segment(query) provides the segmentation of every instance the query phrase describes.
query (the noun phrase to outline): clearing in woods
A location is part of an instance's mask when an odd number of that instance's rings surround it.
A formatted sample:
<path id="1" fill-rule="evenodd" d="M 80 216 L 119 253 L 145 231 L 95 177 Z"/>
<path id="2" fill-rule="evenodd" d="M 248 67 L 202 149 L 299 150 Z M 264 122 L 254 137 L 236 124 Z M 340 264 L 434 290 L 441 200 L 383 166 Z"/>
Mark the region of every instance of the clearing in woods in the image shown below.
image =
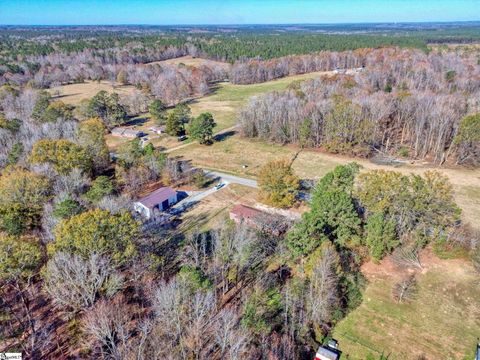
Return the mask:
<path id="1" fill-rule="evenodd" d="M 154 65 L 156 64 L 161 65 L 166 64 L 170 65 L 187 66 L 198 67 L 206 65 L 207 66 L 218 66 L 222 67 L 226 70 L 230 69 L 230 64 L 228 63 L 217 61 L 206 59 L 193 57 L 189 55 L 165 60 L 147 63 L 144 65 Z"/>
<path id="2" fill-rule="evenodd" d="M 316 72 L 307 74 L 291 76 L 259 84 L 243 85 L 237 85 L 226 82 L 218 83 L 213 86 L 211 94 L 194 100 L 190 104 L 193 115 L 197 115 L 203 112 L 211 112 L 216 120 L 217 124 L 216 130 L 217 132 L 235 125 L 238 112 L 248 101 L 250 97 L 263 94 L 272 91 L 279 91 L 284 90 L 294 81 L 311 79 L 323 75 L 329 75 L 333 72 Z"/>
<path id="3" fill-rule="evenodd" d="M 134 89 L 134 87 L 129 85 L 117 85 L 113 86 L 109 81 L 86 81 L 82 83 L 68 84 L 53 88 L 49 90 L 55 100 L 60 100 L 67 104 L 78 105 L 82 100 L 91 98 L 96 95 L 100 91 L 106 91 L 110 93 L 116 92 L 120 95 L 129 95 Z"/>
<path id="4" fill-rule="evenodd" d="M 419 270 L 416 276 L 418 291 L 415 300 L 409 303 L 399 304 L 391 298 L 392 288 L 399 280 L 408 275 L 408 271 L 397 269 L 388 258 L 378 265 L 366 263 L 361 271 L 367 278 L 368 284 L 363 295 L 363 302 L 334 328 L 333 337 L 338 340 L 344 356 L 350 359 L 364 359 L 370 354 L 376 359 L 382 353 L 392 360 L 417 360 L 423 355 L 425 359 L 473 359 L 480 326 L 480 282 L 472 266 L 463 260 L 440 260 L 427 249 L 422 254 L 423 269 Z"/>
<path id="5" fill-rule="evenodd" d="M 218 83 L 212 86 L 211 93 L 205 96 L 193 100 L 189 102 L 192 112 L 192 116 L 197 116 L 204 112 L 211 112 L 217 124 L 213 132 L 217 133 L 235 125 L 238 111 L 245 105 L 251 96 L 258 95 L 275 90 L 279 91 L 285 89 L 292 81 L 309 79 L 321 75 L 330 74 L 330 72 L 318 72 L 313 73 L 288 77 L 259 84 L 247 85 L 236 85 L 225 82 Z M 149 133 L 149 138 L 154 146 L 166 149 L 171 149 L 180 145 L 174 136 L 150 134 L 149 128 L 156 125 L 150 118 L 148 114 L 142 114 L 130 121 L 136 125 L 128 126 Z M 106 135 L 107 144 L 113 152 L 121 145 L 129 141 L 128 139 L 115 137 L 111 135 Z M 180 61 L 181 57 L 173 60 Z M 188 143 L 188 140 L 182 143 Z"/>

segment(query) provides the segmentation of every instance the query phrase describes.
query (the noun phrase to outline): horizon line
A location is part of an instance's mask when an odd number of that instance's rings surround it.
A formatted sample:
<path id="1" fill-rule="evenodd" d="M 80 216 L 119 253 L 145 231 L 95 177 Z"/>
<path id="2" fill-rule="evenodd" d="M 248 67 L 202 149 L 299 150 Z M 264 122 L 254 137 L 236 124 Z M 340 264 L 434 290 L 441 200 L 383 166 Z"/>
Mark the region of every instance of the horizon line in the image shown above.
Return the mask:
<path id="1" fill-rule="evenodd" d="M 155 26 L 170 27 L 175 26 L 179 27 L 186 26 L 230 26 L 234 27 L 251 26 L 290 26 L 294 25 L 309 26 L 320 26 L 343 25 L 386 25 L 399 24 L 397 25 L 406 24 L 455 24 L 478 23 L 480 26 L 480 19 L 476 20 L 452 20 L 446 21 L 442 20 L 434 21 L 401 21 L 397 22 L 393 21 L 387 22 L 371 22 L 367 21 L 363 22 L 331 22 L 314 23 L 310 22 L 302 23 L 236 23 L 195 23 L 173 24 L 134 23 L 120 23 L 104 24 L 100 23 L 94 24 L 0 24 L 0 26 L 17 27 L 33 27 L 52 26 L 56 27 L 89 26 Z"/>

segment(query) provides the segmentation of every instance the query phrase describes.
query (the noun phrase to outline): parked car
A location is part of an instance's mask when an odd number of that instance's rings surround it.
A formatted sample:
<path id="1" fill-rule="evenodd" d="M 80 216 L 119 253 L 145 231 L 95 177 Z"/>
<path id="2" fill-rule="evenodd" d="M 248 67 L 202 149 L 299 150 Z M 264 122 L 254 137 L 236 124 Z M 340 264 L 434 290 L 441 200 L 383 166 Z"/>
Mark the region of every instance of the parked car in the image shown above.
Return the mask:
<path id="1" fill-rule="evenodd" d="M 177 140 L 180 142 L 186 140 L 187 138 L 187 136 L 185 135 L 180 135 L 182 136 L 178 136 Z"/>
<path id="2" fill-rule="evenodd" d="M 221 189 L 225 184 L 224 183 L 220 183 L 216 185 L 215 188 L 217 190 Z"/>

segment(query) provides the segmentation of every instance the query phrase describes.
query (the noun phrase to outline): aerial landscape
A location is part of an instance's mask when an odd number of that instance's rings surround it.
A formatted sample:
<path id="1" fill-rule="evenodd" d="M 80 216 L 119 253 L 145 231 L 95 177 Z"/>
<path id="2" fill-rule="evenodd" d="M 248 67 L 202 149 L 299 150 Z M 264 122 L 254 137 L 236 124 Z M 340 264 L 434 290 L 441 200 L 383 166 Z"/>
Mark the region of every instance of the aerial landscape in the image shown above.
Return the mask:
<path id="1" fill-rule="evenodd" d="M 132 0 L 0 0 L 0 359 L 231 360 L 480 360 L 480 4 L 478 0 L 298 0 L 294 1 Z"/>

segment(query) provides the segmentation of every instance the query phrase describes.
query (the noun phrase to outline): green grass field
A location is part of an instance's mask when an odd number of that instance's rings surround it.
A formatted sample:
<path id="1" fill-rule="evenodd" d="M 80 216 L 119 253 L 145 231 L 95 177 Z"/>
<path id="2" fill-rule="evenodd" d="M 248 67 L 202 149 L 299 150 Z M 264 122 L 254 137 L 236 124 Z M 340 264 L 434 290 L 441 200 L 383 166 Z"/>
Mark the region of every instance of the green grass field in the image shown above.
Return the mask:
<path id="1" fill-rule="evenodd" d="M 418 287 L 418 297 L 409 304 L 398 304 L 391 298 L 391 289 L 400 278 L 400 274 L 382 272 L 385 268 L 385 264 L 374 266 L 376 274 L 368 274 L 369 283 L 364 294 L 364 302 L 337 325 L 334 331 L 334 338 L 338 340 L 345 357 L 352 359 L 365 359 L 369 354 L 377 356 L 382 353 L 392 360 L 414 360 L 423 355 L 425 359 L 473 359 L 476 343 L 480 330 L 480 284 L 478 277 L 471 266 L 460 260 L 440 260 L 432 258 L 421 273 L 417 275 Z"/>
<path id="2" fill-rule="evenodd" d="M 237 114 L 243 105 L 245 105 L 249 98 L 253 96 L 262 94 L 271 91 L 278 91 L 285 90 L 289 84 L 294 81 L 310 79 L 326 74 L 326 72 L 311 73 L 287 77 L 259 84 L 245 85 L 236 85 L 229 83 L 219 83 L 214 86 L 211 94 L 191 102 L 192 114 L 196 116 L 201 113 L 207 111 L 212 113 L 217 123 L 216 132 L 234 126 Z"/>

